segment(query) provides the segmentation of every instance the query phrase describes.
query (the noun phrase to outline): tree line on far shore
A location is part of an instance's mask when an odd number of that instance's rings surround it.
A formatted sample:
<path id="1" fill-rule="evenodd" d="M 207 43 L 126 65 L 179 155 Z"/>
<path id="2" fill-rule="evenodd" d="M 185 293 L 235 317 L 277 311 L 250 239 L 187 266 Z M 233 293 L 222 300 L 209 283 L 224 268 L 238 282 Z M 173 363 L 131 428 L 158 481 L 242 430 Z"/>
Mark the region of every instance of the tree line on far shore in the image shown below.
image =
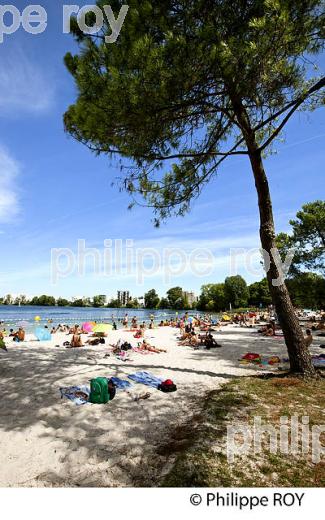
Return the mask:
<path id="1" fill-rule="evenodd" d="M 211 283 L 202 286 L 200 295 L 196 302 L 188 302 L 187 293 L 183 291 L 182 287 L 177 286 L 168 290 L 165 297 L 160 298 L 155 289 L 148 290 L 144 297 L 144 303 L 140 304 L 139 299 L 130 299 L 125 308 L 134 309 L 143 307 L 149 309 L 168 309 L 181 310 L 190 309 L 207 312 L 217 312 L 224 311 L 230 308 L 235 309 L 250 307 L 259 308 L 264 308 L 272 303 L 266 279 L 247 285 L 246 281 L 239 275 L 226 278 L 223 283 Z M 305 272 L 294 275 L 287 280 L 287 285 L 293 302 L 296 307 L 312 309 L 325 309 L 325 278 L 313 272 Z M 98 295 L 91 298 L 78 299 L 71 301 L 64 298 L 56 298 L 46 295 L 36 296 L 29 300 L 23 295 L 13 298 L 7 294 L 4 298 L 0 298 L 0 305 L 17 305 L 74 307 L 121 308 L 120 300 L 114 299 L 107 302 L 104 296 Z"/>
<path id="2" fill-rule="evenodd" d="M 250 307 L 259 308 L 264 308 L 270 305 L 272 301 L 266 278 L 258 282 L 248 285 L 244 279 L 239 275 L 235 276 L 227 277 L 224 283 L 208 284 L 202 286 L 200 295 L 197 301 L 190 305 L 181 287 L 176 287 L 167 291 L 167 297 L 159 299 L 158 295 L 154 289 L 147 292 L 145 296 L 145 307 L 151 309 L 157 308 L 182 310 L 185 309 L 196 309 L 200 311 L 211 312 L 218 312 L 226 310 L 230 308 L 235 309 Z M 315 273 L 300 273 L 287 280 L 287 285 L 292 299 L 295 306 L 300 308 L 317 309 L 321 309 L 325 308 L 325 278 Z"/>

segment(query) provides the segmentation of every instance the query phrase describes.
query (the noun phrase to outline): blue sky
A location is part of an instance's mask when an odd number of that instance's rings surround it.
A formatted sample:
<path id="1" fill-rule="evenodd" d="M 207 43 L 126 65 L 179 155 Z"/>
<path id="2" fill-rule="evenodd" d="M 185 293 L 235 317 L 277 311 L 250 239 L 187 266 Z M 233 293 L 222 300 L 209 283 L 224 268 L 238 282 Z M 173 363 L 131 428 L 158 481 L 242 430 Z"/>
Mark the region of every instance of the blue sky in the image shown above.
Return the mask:
<path id="1" fill-rule="evenodd" d="M 62 6 L 65 2 L 42 1 L 48 13 L 48 28 L 42 35 L 30 35 L 21 30 L 5 38 L 0 47 L 0 237 L 1 248 L 0 269 L 0 294 L 50 294 L 67 297 L 100 294 L 115 295 L 118 289 L 128 289 L 137 297 L 154 286 L 162 296 L 170 286 L 178 285 L 198 293 L 202 284 L 221 281 L 230 274 L 230 248 L 259 248 L 257 200 L 252 176 L 247 159 L 231 158 L 185 218 L 172 219 L 158 230 L 152 226 L 150 210 L 139 208 L 128 212 L 129 197 L 109 185 L 120 172 L 108 159 L 93 156 L 87 149 L 63 133 L 62 114 L 75 98 L 74 84 L 63 64 L 63 55 L 74 48 L 72 37 L 62 34 Z M 324 197 L 325 131 L 324 108 L 314 113 L 296 115 L 287 127 L 285 143 L 278 146 L 278 154 L 268 158 L 265 164 L 271 187 L 277 231 L 288 231 L 288 221 L 305 202 Z M 131 262 L 130 272 L 103 272 L 109 258 L 109 248 L 104 252 L 104 239 L 122 240 L 122 267 L 126 265 L 126 239 L 133 240 L 132 254 L 151 248 L 143 262 L 148 274 L 141 280 L 136 275 L 135 257 Z M 176 256 L 171 254 L 169 264 L 166 249 L 181 248 L 188 261 L 191 250 L 206 248 L 213 254 L 213 263 L 203 260 L 198 268 L 201 272 L 208 269 L 208 274 L 199 277 L 188 265 L 180 275 Z M 51 249 L 69 248 L 74 259 L 68 272 L 54 283 L 51 265 Z M 88 255 L 83 276 L 78 275 L 76 255 L 78 240 L 84 239 L 87 247 L 97 248 L 101 264 L 95 273 L 93 259 Z M 253 261 L 255 272 L 247 272 L 242 258 L 238 258 L 238 272 L 251 282 L 263 277 L 256 269 L 259 257 L 255 254 Z M 158 270 L 149 275 L 153 247 L 159 253 Z M 57 273 L 62 275 L 67 267 L 68 257 L 62 252 Z M 15 1 L 15 5 L 22 10 L 29 3 Z M 177 273 L 168 279 L 168 267 Z M 324 73 L 324 60 L 320 64 Z M 89 3 L 79 1 L 80 6 Z"/>

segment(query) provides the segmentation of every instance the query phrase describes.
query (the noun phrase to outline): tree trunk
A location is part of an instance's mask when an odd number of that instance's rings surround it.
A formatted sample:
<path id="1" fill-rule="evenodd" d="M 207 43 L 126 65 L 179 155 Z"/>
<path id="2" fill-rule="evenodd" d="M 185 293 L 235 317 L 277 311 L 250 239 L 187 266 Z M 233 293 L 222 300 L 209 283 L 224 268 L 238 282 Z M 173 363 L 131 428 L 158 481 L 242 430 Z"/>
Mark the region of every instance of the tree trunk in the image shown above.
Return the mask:
<path id="1" fill-rule="evenodd" d="M 269 268 L 267 271 L 267 278 L 270 292 L 284 336 L 289 356 L 291 372 L 307 377 L 314 377 L 315 373 L 308 347 L 305 345 L 304 337 L 287 288 L 284 281 L 279 285 L 275 285 L 274 281 L 279 279 L 279 272 L 273 256 L 272 251 L 277 250 L 275 239 L 275 230 L 272 205 L 268 181 L 265 172 L 261 155 L 256 141 L 255 134 L 252 129 L 246 112 L 240 100 L 236 97 L 232 97 L 233 108 L 245 139 L 253 172 L 258 199 L 260 219 L 260 237 L 263 250 L 267 253 L 269 260 Z"/>
<path id="2" fill-rule="evenodd" d="M 279 273 L 278 268 L 274 260 L 272 253 L 276 247 L 275 238 L 275 231 L 271 199 L 268 182 L 264 169 L 260 151 L 250 152 L 250 160 L 254 176 L 258 199 L 260 218 L 260 235 L 262 247 L 269 255 L 270 265 L 267 274 L 268 283 L 273 302 L 283 331 L 290 361 L 291 372 L 308 377 L 314 376 L 315 370 L 312 364 L 310 353 L 308 348 L 305 343 L 303 333 L 293 306 L 286 286 L 284 281 L 279 285 L 274 285 L 274 280 L 279 279 Z"/>

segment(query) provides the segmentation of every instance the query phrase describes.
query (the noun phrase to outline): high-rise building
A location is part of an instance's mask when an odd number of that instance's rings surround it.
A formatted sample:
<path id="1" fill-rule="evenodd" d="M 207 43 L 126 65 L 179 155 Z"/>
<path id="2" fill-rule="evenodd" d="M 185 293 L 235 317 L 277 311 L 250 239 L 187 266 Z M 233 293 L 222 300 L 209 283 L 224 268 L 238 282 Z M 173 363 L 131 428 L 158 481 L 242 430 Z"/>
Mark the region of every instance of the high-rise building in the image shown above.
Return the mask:
<path id="1" fill-rule="evenodd" d="M 192 307 L 193 305 L 193 304 L 197 303 L 198 299 L 194 292 L 190 291 L 183 291 L 183 296 L 186 300 L 189 306 Z"/>
<path id="2" fill-rule="evenodd" d="M 118 291 L 117 294 L 117 298 L 121 306 L 125 306 L 129 301 L 131 299 L 129 291 Z"/>

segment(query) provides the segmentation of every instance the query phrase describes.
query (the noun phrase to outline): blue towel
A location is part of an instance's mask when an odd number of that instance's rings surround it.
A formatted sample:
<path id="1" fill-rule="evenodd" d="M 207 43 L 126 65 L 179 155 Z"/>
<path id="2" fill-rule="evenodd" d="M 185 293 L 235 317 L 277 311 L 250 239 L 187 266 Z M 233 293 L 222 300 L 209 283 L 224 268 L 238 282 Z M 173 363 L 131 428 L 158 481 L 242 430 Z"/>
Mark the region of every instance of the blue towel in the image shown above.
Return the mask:
<path id="1" fill-rule="evenodd" d="M 315 359 L 315 358 L 312 360 L 314 367 L 324 367 L 325 369 L 325 359 Z"/>
<path id="2" fill-rule="evenodd" d="M 144 372 L 139 372 L 129 375 L 128 378 L 138 383 L 141 383 L 147 386 L 154 387 L 152 388 L 157 388 L 159 384 L 161 384 L 163 380 L 162 379 L 157 377 L 152 374 L 142 371 Z"/>
<path id="3" fill-rule="evenodd" d="M 90 389 L 88 386 L 82 385 L 83 386 L 78 386 L 64 387 L 60 388 L 61 398 L 65 397 L 72 401 L 77 405 L 81 405 L 86 404 L 89 402 L 81 397 L 77 396 L 76 397 L 76 392 L 82 392 L 88 395 L 88 398 L 90 393 Z"/>
<path id="4" fill-rule="evenodd" d="M 107 378 L 110 379 L 115 384 L 117 389 L 122 390 L 132 387 L 131 383 L 129 381 L 123 380 L 117 377 L 110 377 L 112 378 Z"/>

